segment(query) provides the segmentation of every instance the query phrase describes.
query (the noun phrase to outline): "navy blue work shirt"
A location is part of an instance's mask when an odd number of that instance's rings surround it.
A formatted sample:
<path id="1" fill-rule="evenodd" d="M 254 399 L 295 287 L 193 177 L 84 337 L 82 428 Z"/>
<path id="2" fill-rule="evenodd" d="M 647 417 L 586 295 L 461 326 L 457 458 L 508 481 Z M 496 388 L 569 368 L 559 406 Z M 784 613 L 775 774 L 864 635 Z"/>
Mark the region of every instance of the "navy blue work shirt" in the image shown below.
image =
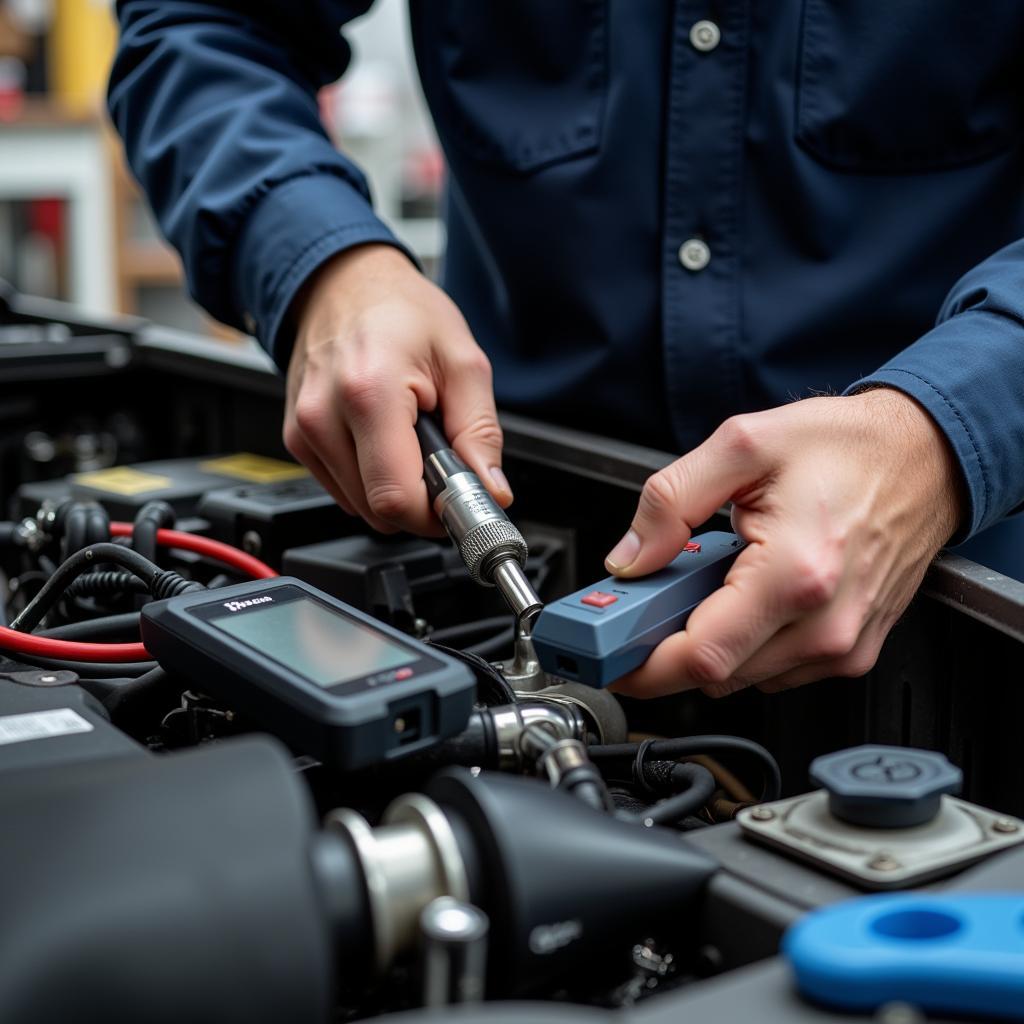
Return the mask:
<path id="1" fill-rule="evenodd" d="M 967 483 L 966 537 L 991 526 L 1024 501 L 1024 6 L 1019 0 L 858 0 L 410 0 L 412 35 L 422 83 L 450 167 L 445 285 L 493 362 L 499 406 L 682 452 L 697 445 L 728 415 L 875 383 L 901 389 L 925 406 L 948 438 Z M 329 256 L 372 240 L 401 245 L 374 213 L 364 176 L 328 142 L 318 118 L 316 90 L 342 74 L 351 56 L 340 28 L 371 5 L 367 0 L 120 0 L 121 41 L 110 87 L 110 109 L 163 229 L 182 254 L 192 294 L 216 317 L 255 333 L 284 368 L 294 335 L 286 313 L 299 287 Z"/>

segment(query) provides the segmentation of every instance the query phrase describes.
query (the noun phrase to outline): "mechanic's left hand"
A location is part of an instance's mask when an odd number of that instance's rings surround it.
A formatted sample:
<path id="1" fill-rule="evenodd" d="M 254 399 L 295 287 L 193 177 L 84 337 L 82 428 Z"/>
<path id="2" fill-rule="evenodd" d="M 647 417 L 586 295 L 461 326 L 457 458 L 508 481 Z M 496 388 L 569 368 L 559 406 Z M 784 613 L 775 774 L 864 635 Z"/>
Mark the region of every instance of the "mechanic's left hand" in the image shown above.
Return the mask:
<path id="1" fill-rule="evenodd" d="M 753 684 L 770 692 L 829 677 L 863 675 L 873 667 L 886 634 L 908 605 L 933 557 L 954 532 L 961 516 L 960 475 L 946 440 L 924 409 L 899 391 L 879 388 L 853 396 L 816 398 L 726 421 L 704 444 L 647 480 L 631 529 L 605 560 L 608 570 L 621 577 L 641 576 L 664 566 L 679 553 L 692 532 L 728 500 L 733 500 L 733 528 L 748 542 L 721 587 L 690 615 L 686 629 L 660 643 L 644 666 L 618 682 L 614 689 L 631 696 L 652 697 L 695 687 L 717 697 Z"/>

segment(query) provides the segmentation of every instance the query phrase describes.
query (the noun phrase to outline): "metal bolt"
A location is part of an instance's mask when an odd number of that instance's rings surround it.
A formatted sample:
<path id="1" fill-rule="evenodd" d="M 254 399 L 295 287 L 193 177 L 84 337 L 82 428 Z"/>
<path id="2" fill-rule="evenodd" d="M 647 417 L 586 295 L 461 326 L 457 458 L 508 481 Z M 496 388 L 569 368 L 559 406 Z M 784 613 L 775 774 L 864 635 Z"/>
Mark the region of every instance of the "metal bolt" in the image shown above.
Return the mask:
<path id="1" fill-rule="evenodd" d="M 251 555 L 258 556 L 262 548 L 262 537 L 256 530 L 249 530 L 244 533 L 242 539 L 242 549 Z"/>
<path id="2" fill-rule="evenodd" d="M 867 862 L 867 868 L 878 871 L 891 871 L 899 869 L 902 865 L 898 860 L 888 853 L 879 853 Z"/>
<path id="3" fill-rule="evenodd" d="M 749 816 L 754 820 L 762 822 L 773 821 L 776 816 L 775 812 L 769 807 L 760 806 L 752 809 Z"/>
<path id="4" fill-rule="evenodd" d="M 39 677 L 41 682 L 47 684 L 51 684 L 57 682 L 57 677 L 53 675 L 43 675 Z"/>
<path id="5" fill-rule="evenodd" d="M 1010 834 L 1018 832 L 1020 828 L 1019 824 L 1012 819 L 1003 817 L 1004 818 L 997 818 L 992 824 L 993 831 L 1003 834 Z"/>

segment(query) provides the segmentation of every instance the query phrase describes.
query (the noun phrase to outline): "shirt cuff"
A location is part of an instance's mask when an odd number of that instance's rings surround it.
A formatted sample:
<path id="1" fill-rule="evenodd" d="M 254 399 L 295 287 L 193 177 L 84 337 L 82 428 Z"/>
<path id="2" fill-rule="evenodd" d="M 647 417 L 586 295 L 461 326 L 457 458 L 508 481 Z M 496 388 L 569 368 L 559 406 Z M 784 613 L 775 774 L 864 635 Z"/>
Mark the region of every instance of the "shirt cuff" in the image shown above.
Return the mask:
<path id="1" fill-rule="evenodd" d="M 332 256 L 360 244 L 375 242 L 396 246 L 416 264 L 415 258 L 374 213 L 369 202 L 345 180 L 329 174 L 312 174 L 289 179 L 262 197 L 242 227 L 234 251 L 233 284 L 236 304 L 245 330 L 257 338 L 283 372 L 287 367 L 294 339 L 294 327 L 285 319 L 294 297 L 311 274 Z"/>
<path id="2" fill-rule="evenodd" d="M 981 311 L 966 311 L 946 320 L 879 369 L 848 387 L 846 395 L 874 386 L 891 387 L 908 394 L 926 409 L 948 440 L 961 469 L 969 507 L 959 530 L 950 543 L 959 543 L 1005 516 L 1019 502 L 1021 453 L 1018 449 L 1019 424 L 1024 422 L 1024 375 L 1019 354 L 1022 342 L 1020 323 L 998 314 Z"/>

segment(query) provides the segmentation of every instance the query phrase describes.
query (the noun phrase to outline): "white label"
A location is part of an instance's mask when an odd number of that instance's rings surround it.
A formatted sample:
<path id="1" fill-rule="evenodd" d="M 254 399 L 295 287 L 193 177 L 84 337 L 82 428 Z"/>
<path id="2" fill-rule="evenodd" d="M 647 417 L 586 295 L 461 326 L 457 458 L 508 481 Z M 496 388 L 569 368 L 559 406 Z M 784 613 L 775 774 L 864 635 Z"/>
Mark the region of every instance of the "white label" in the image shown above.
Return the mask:
<path id="1" fill-rule="evenodd" d="M 38 712 L 0 717 L 0 745 L 10 744 L 44 738 L 92 731 L 94 726 L 69 707 Z"/>

